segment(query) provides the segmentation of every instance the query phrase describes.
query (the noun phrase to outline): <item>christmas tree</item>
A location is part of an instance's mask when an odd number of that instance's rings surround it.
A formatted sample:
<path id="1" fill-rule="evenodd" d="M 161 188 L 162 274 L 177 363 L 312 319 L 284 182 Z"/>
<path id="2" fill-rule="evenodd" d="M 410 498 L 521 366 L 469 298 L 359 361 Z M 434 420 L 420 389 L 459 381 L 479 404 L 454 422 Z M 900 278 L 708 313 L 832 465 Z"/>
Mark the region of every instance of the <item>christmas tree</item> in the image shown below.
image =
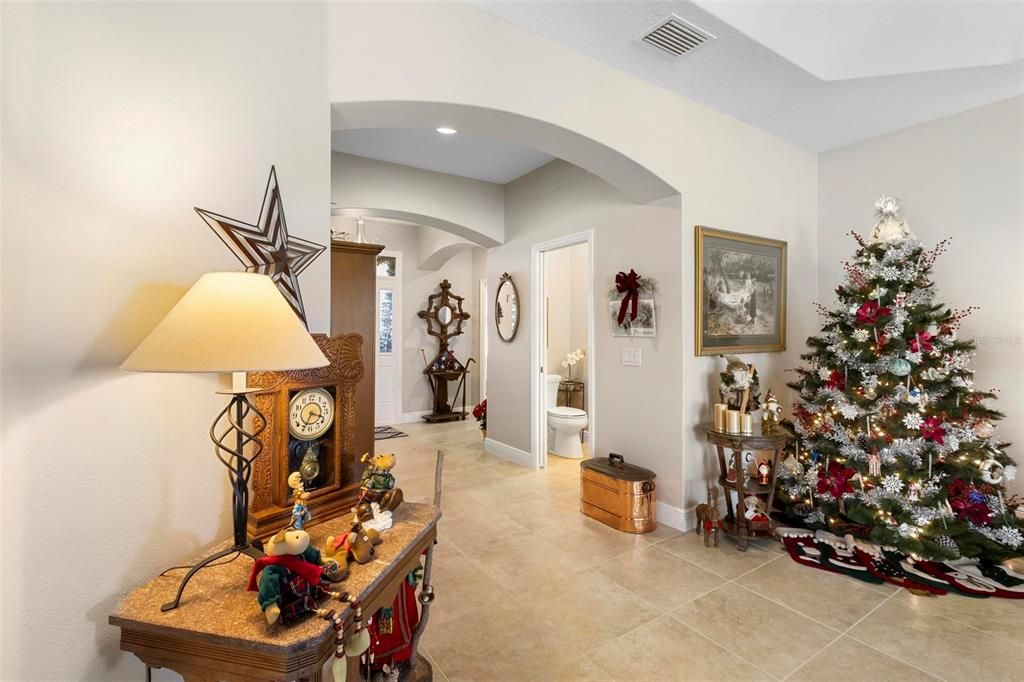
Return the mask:
<path id="1" fill-rule="evenodd" d="M 1015 513 L 1018 502 L 1005 494 L 1004 485 L 1017 471 L 992 423 L 1003 416 L 984 404 L 995 395 L 973 389 L 973 372 L 969 367 L 975 344 L 956 337 L 961 320 L 975 308 L 956 311 L 936 302 L 931 272 L 935 259 L 945 251 L 948 241 L 926 250 L 913 236 L 894 199 L 884 196 L 876 205 L 878 220 L 868 240 L 852 232 L 859 246 L 853 260 L 845 264 L 846 281 L 835 290 L 840 305 L 833 310 L 818 306 L 826 321 L 819 335 L 808 339 L 798 380 L 788 385 L 800 393 L 793 408 L 797 447 L 779 472 L 779 494 L 787 516 L 806 527 L 847 534 L 924 559 L 939 560 L 965 557 L 998 560 L 1024 552 L 1024 536 Z"/>

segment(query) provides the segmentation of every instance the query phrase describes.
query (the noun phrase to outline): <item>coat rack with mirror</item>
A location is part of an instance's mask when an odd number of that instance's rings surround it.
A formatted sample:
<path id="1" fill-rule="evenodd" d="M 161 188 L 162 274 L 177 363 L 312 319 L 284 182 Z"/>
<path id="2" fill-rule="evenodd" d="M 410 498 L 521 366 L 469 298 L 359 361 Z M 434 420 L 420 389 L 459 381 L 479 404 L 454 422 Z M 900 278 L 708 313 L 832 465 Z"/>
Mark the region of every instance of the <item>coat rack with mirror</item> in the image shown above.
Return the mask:
<path id="1" fill-rule="evenodd" d="M 451 339 L 463 334 L 462 325 L 471 315 L 463 310 L 463 297 L 451 293 L 451 285 L 446 278 L 439 285 L 440 293 L 429 295 L 427 309 L 417 312 L 420 318 L 426 320 L 428 335 L 438 338 L 439 350 L 432 360 L 427 362 L 423 372 L 427 377 L 433 396 L 433 411 L 423 417 L 426 422 L 435 423 L 466 419 L 466 383 L 469 367 L 476 360 L 469 358 L 464 365 L 449 348 Z M 449 382 L 458 382 L 449 401 Z M 461 409 L 454 409 L 459 400 L 461 395 Z"/>

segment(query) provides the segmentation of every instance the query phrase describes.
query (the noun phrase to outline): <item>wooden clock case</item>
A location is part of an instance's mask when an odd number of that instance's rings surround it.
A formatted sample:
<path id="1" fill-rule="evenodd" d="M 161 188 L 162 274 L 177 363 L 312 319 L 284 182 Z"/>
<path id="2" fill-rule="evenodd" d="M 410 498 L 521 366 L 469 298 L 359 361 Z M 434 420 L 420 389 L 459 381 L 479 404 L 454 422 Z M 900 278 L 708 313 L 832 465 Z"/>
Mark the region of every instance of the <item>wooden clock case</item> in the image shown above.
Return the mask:
<path id="1" fill-rule="evenodd" d="M 267 418 L 266 427 L 258 437 L 264 448 L 253 464 L 248 530 L 252 537 L 266 538 L 290 523 L 293 501 L 287 480 L 289 473 L 289 441 L 288 418 L 289 402 L 296 392 L 310 388 L 324 388 L 333 395 L 335 402 L 335 421 L 320 440 L 320 462 L 324 480 L 311 494 L 308 505 L 313 517 L 307 527 L 328 520 L 348 511 L 357 499 L 362 466 L 357 441 L 356 388 L 364 376 L 363 337 L 355 332 L 334 336 L 313 333 L 313 338 L 330 362 L 327 367 L 281 372 L 256 372 L 248 374 L 248 385 L 257 390 L 253 399 L 257 407 Z"/>

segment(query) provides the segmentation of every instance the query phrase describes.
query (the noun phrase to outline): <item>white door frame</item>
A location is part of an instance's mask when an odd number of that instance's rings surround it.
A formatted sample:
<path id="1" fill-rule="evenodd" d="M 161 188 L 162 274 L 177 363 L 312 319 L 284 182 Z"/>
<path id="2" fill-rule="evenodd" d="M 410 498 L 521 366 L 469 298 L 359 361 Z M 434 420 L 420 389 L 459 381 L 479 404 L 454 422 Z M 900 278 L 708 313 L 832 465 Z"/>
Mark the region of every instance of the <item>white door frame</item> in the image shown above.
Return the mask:
<path id="1" fill-rule="evenodd" d="M 479 319 L 478 332 L 480 360 L 479 365 L 479 373 L 478 396 L 480 403 L 487 397 L 487 370 L 489 307 L 487 278 L 479 279 Z"/>
<path id="2" fill-rule="evenodd" d="M 592 457 L 596 451 L 596 409 L 597 405 L 595 341 L 595 300 L 595 233 L 593 229 L 561 237 L 533 245 L 531 251 L 531 304 L 530 308 L 531 330 L 531 453 L 534 459 L 533 469 L 547 467 L 547 417 L 545 403 L 545 387 L 544 375 L 554 370 L 545 367 L 546 361 L 545 339 L 547 332 L 544 256 L 545 252 L 578 244 L 588 245 L 587 339 L 587 412 L 589 416 L 589 446 Z"/>
<path id="3" fill-rule="evenodd" d="M 377 318 L 377 332 L 375 336 L 373 351 L 375 355 L 375 369 L 377 365 L 376 359 L 379 355 L 380 342 L 379 333 L 379 308 L 380 304 L 379 293 L 382 286 L 392 289 L 392 353 L 394 361 L 395 375 L 395 380 L 393 400 L 394 408 L 394 416 L 390 423 L 401 421 L 403 413 L 402 396 L 402 374 L 404 334 L 402 312 L 403 284 L 403 272 L 402 253 L 398 251 L 382 250 L 379 255 L 396 258 L 395 277 L 377 276 L 375 282 L 375 314 Z M 372 381 L 376 382 L 378 377 L 374 376 Z M 374 425 L 383 425 L 381 422 Z"/>

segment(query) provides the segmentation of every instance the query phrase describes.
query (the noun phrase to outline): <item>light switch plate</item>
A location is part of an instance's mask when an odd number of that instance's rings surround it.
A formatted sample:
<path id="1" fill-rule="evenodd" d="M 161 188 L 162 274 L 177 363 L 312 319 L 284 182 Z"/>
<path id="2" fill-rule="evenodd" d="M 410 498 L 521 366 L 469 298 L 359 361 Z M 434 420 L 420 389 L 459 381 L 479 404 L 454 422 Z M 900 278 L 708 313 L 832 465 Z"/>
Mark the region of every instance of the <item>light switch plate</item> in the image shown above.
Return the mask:
<path id="1" fill-rule="evenodd" d="M 641 348 L 622 348 L 622 365 L 632 367 L 641 367 Z"/>

